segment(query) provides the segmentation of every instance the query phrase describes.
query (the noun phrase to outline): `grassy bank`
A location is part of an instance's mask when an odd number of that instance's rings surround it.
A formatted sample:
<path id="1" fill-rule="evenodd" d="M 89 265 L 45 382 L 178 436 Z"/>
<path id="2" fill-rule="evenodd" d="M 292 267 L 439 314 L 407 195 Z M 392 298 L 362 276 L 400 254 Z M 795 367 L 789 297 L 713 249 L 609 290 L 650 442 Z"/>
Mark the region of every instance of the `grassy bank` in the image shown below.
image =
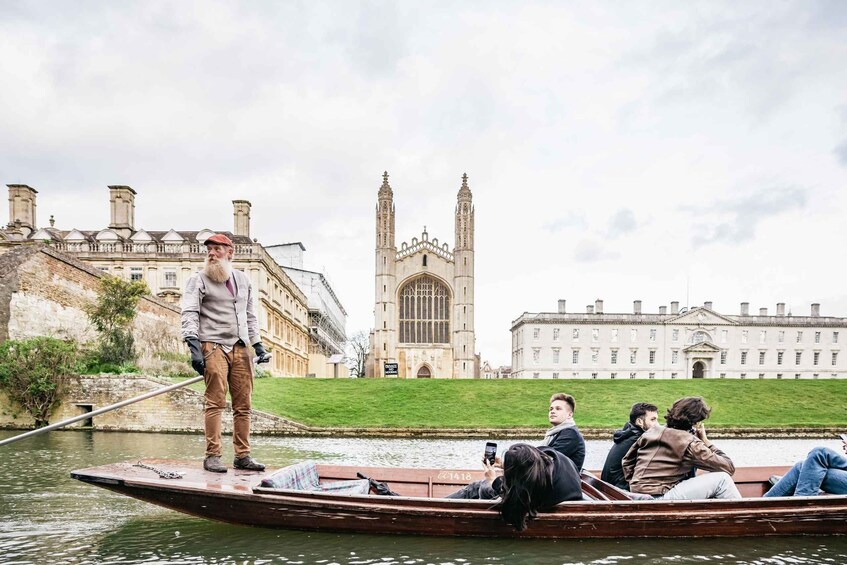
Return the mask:
<path id="1" fill-rule="evenodd" d="M 661 417 L 675 399 L 690 395 L 703 396 L 714 409 L 708 424 L 714 427 L 847 427 L 847 380 L 819 380 L 815 381 L 705 380 L 656 381 L 642 380 L 610 381 L 491 380 L 487 381 L 364 379 L 268 379 L 256 379 L 253 400 L 254 408 L 315 426 L 362 427 L 479 428 L 547 427 L 546 410 L 549 397 L 554 392 L 566 392 L 576 396 L 576 420 L 581 427 L 620 427 L 626 420 L 631 404 L 641 400 L 659 405 Z"/>

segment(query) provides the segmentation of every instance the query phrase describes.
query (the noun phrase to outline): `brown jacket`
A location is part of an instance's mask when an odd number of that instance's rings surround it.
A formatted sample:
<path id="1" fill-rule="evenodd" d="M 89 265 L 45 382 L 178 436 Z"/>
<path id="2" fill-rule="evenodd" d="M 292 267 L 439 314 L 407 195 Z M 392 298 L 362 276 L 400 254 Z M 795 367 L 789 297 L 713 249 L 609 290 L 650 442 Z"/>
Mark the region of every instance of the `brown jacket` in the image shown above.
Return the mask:
<path id="1" fill-rule="evenodd" d="M 732 460 L 714 445 L 708 446 L 696 436 L 686 431 L 659 426 L 655 426 L 643 434 L 632 446 L 622 460 L 624 475 L 632 492 L 653 495 L 663 495 L 677 484 L 687 478 L 694 467 L 709 471 L 723 471 L 733 475 L 735 468 Z"/>

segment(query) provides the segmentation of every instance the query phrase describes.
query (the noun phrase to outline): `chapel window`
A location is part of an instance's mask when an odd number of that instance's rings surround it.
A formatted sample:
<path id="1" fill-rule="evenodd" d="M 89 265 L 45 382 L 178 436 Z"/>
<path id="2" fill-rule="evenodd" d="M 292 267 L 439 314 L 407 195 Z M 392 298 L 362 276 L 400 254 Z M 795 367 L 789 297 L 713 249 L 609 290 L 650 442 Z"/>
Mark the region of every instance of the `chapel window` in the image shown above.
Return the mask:
<path id="1" fill-rule="evenodd" d="M 424 275 L 405 284 L 400 290 L 399 297 L 400 343 L 449 343 L 450 329 L 450 295 L 447 286 L 433 277 Z"/>

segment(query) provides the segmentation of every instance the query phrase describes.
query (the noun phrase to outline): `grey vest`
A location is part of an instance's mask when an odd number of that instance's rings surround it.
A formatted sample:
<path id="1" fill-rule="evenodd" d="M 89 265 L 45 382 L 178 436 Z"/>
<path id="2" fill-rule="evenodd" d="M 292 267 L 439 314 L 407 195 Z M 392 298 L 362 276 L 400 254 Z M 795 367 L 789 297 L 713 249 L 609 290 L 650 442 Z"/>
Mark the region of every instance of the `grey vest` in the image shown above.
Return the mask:
<path id="1" fill-rule="evenodd" d="M 216 283 L 211 280 L 202 272 L 196 273 L 202 281 L 198 339 L 202 342 L 213 342 L 232 347 L 240 338 L 247 345 L 251 345 L 248 334 L 247 313 L 247 308 L 249 296 L 249 281 L 245 274 L 233 269 L 232 278 L 236 293 L 234 297 L 223 283 Z"/>

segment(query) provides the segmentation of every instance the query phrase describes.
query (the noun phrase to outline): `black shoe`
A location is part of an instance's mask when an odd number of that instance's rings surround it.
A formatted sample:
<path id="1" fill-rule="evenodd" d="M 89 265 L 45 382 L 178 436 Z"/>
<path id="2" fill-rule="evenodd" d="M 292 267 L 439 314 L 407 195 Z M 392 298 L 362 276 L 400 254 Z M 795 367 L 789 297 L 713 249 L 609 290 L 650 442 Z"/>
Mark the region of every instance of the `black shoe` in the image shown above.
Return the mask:
<path id="1" fill-rule="evenodd" d="M 248 455 L 241 458 L 236 457 L 233 462 L 233 468 L 238 469 L 256 471 L 264 471 L 266 466 L 256 461 Z"/>
<path id="2" fill-rule="evenodd" d="M 768 479 L 768 483 L 772 486 L 774 486 L 781 480 L 782 476 L 776 475 L 771 475 Z"/>
<path id="3" fill-rule="evenodd" d="M 206 471 L 218 473 L 226 473 L 227 469 L 221 461 L 220 456 L 207 456 L 204 461 L 203 467 Z"/>

